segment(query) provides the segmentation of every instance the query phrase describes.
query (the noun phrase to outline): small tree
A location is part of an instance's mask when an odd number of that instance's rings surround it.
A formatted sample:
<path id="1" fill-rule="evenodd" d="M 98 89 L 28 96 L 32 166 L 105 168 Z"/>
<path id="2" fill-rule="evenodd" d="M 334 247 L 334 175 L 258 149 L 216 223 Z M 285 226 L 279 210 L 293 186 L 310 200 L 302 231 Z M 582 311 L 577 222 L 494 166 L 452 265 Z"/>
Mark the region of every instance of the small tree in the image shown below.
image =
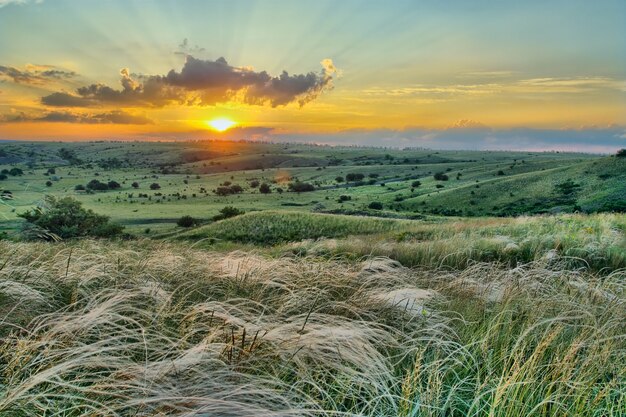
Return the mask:
<path id="1" fill-rule="evenodd" d="M 150 185 L 150 189 L 153 190 L 157 190 L 161 188 L 161 186 L 157 183 L 153 183 Z"/>
<path id="2" fill-rule="evenodd" d="M 378 210 L 382 210 L 383 208 L 383 204 L 380 202 L 371 202 L 368 206 L 369 209 Z"/>
<path id="3" fill-rule="evenodd" d="M 616 154 L 617 157 L 626 157 L 626 148 L 625 148 L 618 150 Z"/>
<path id="4" fill-rule="evenodd" d="M 45 185 L 48 187 L 51 187 L 53 185 L 52 181 L 46 181 Z"/>
<path id="5" fill-rule="evenodd" d="M 266 183 L 264 183 L 260 185 L 259 190 L 260 193 L 267 194 L 271 193 L 271 189 L 269 185 Z"/>
<path id="6" fill-rule="evenodd" d="M 136 189 L 139 188 L 139 183 L 137 182 L 133 182 L 131 185 L 132 187 Z"/>
<path id="7" fill-rule="evenodd" d="M 447 175 L 442 172 L 438 172 L 434 174 L 434 179 L 438 181 L 446 181 L 449 179 Z"/>
<path id="8" fill-rule="evenodd" d="M 307 192 L 314 191 L 315 189 L 314 185 L 307 183 L 296 181 L 297 182 L 289 183 L 288 187 L 291 191 L 299 193 L 302 192 Z"/>
<path id="9" fill-rule="evenodd" d="M 252 180 L 249 184 L 249 185 L 251 188 L 255 188 L 259 187 L 260 183 L 258 180 Z"/>
<path id="10" fill-rule="evenodd" d="M 413 188 L 417 188 L 421 186 L 421 182 L 419 181 L 413 181 L 411 185 Z"/>
<path id="11" fill-rule="evenodd" d="M 111 180 L 113 181 L 109 181 L 107 185 L 108 185 L 109 189 L 117 189 L 121 188 L 121 186 L 118 182 Z"/>
<path id="12" fill-rule="evenodd" d="M 96 179 L 92 179 L 87 185 L 86 188 L 90 190 L 101 191 L 105 191 L 109 189 L 109 186 L 105 183 L 103 183 Z"/>
<path id="13" fill-rule="evenodd" d="M 183 216 L 177 220 L 177 224 L 178 226 L 187 228 L 196 225 L 198 222 L 198 220 L 188 215 Z"/>
<path id="14" fill-rule="evenodd" d="M 226 206 L 220 210 L 218 215 L 214 216 L 212 220 L 217 221 L 237 216 L 245 213 L 244 212 L 232 206 Z"/>
<path id="15" fill-rule="evenodd" d="M 23 170 L 22 170 L 18 168 L 12 168 L 12 169 L 8 171 L 8 174 L 12 176 L 19 176 L 23 175 Z"/>
<path id="16" fill-rule="evenodd" d="M 337 183 L 341 183 L 344 182 L 344 178 L 341 176 L 337 176 L 335 179 L 335 180 Z"/>
<path id="17" fill-rule="evenodd" d="M 24 228 L 24 235 L 28 238 L 42 238 L 46 240 L 53 240 L 87 236 L 100 237 L 110 237 L 120 234 L 124 226 L 109 223 L 109 217 L 97 214 L 91 210 L 83 208 L 80 202 L 70 197 L 58 199 L 52 196 L 46 196 L 42 206 L 17 215 L 26 220 L 30 227 Z"/>

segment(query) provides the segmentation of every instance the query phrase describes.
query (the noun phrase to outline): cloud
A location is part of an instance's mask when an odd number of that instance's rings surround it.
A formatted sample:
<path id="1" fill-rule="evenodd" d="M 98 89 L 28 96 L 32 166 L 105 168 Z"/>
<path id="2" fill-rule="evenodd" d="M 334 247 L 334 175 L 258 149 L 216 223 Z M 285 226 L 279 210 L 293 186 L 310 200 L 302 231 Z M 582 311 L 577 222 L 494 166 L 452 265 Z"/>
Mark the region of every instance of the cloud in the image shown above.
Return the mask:
<path id="1" fill-rule="evenodd" d="M 49 112 L 40 116 L 29 115 L 25 113 L 21 113 L 16 116 L 0 118 L 0 122 L 46 122 L 69 123 L 98 124 L 133 124 L 140 125 L 153 123 L 153 121 L 142 115 L 131 114 L 124 111 L 114 111 L 92 114 L 87 114 L 67 112 L 63 111 L 59 112 Z"/>
<path id="2" fill-rule="evenodd" d="M 528 128 L 512 129 L 444 129 L 411 128 L 404 130 L 382 129 L 369 130 L 359 129 L 323 134 L 316 133 L 288 134 L 273 133 L 264 139 L 268 140 L 304 143 L 313 143 L 333 145 L 348 145 L 397 148 L 412 147 L 446 150 L 501 150 L 530 151 L 560 151 L 606 153 L 612 153 L 621 148 L 626 148 L 626 135 L 623 127 L 612 127 L 608 128 L 583 130 L 575 129 L 532 129 Z"/>
<path id="3" fill-rule="evenodd" d="M 50 81 L 56 81 L 71 78 L 77 75 L 72 71 L 68 71 L 49 65 L 37 65 L 29 64 L 23 69 L 19 69 L 15 67 L 5 66 L 0 65 L 0 78 L 9 79 L 18 84 L 22 84 L 39 85 L 48 83 Z"/>
<path id="4" fill-rule="evenodd" d="M 0 0 L 0 8 L 11 4 L 22 5 L 29 3 L 34 3 L 38 4 L 43 2 L 43 0 Z"/>
<path id="5" fill-rule="evenodd" d="M 459 119 L 461 120 L 457 120 L 454 124 L 449 127 L 449 129 L 489 129 L 486 125 L 480 122 L 470 119 Z"/>
<path id="6" fill-rule="evenodd" d="M 142 76 L 133 76 L 127 68 L 120 70 L 122 89 L 115 89 L 103 84 L 94 84 L 78 88 L 75 94 L 59 92 L 42 97 L 42 103 L 50 106 L 73 107 L 87 107 L 97 105 L 114 105 L 162 107 L 169 104 L 210 105 L 231 101 L 237 101 L 253 105 L 283 106 L 296 101 L 301 106 L 315 99 L 324 91 L 332 88 L 333 79 L 339 72 L 330 59 L 322 60 L 322 72 L 310 72 L 306 74 L 290 75 L 285 71 L 279 76 L 274 77 L 263 71 L 257 72 L 250 68 L 231 66 L 223 57 L 214 61 L 197 59 L 188 55 L 185 63 L 180 72 L 171 69 L 166 75 Z"/>
<path id="7" fill-rule="evenodd" d="M 186 55 L 184 56 L 195 54 L 200 54 L 206 51 L 206 49 L 201 47 L 197 45 L 192 46 L 189 42 L 188 38 L 185 38 L 178 46 L 178 50 L 175 51 L 174 54 L 179 55 Z"/>

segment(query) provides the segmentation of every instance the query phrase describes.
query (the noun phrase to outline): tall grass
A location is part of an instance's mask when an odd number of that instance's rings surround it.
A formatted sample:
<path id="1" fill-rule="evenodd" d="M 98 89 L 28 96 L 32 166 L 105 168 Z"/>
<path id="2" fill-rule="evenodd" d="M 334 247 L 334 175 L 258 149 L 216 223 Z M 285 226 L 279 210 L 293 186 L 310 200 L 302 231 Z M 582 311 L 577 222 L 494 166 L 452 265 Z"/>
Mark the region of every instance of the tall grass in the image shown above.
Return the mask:
<path id="1" fill-rule="evenodd" d="M 195 240 L 207 238 L 214 240 L 222 240 L 243 243 L 251 243 L 263 245 L 269 245 L 306 239 L 314 239 L 326 237 L 338 237 L 359 234 L 368 234 L 392 231 L 399 231 L 408 226 L 410 222 L 385 219 L 351 216 L 290 212 L 265 211 L 261 212 L 254 212 L 208 225 L 186 233 L 179 235 L 179 239 L 188 240 Z"/>
<path id="2" fill-rule="evenodd" d="M 385 257 L 350 261 L 309 256 L 270 258 L 258 252 L 210 253 L 175 243 L 85 241 L 52 245 L 0 242 L 0 416 L 125 416 L 134 415 L 307 416 L 367 415 L 376 416 L 621 416 L 626 408 L 625 272 L 598 275 L 588 269 L 570 270 L 558 267 L 559 258 L 507 269 L 493 263 L 475 263 L 462 270 L 409 269 Z"/>
<path id="3" fill-rule="evenodd" d="M 375 255 L 388 257 L 400 261 L 404 266 L 437 268 L 444 267 L 463 269 L 477 262 L 498 262 L 510 267 L 536 261 L 558 261 L 559 267 L 576 268 L 584 267 L 605 273 L 626 268 L 626 216 L 614 214 L 595 215 L 570 215 L 535 217 L 470 219 L 441 223 L 404 222 L 399 230 L 370 235 L 365 239 L 350 238 L 328 241 L 295 243 L 286 249 L 301 253 L 327 254 L 354 257 Z"/>

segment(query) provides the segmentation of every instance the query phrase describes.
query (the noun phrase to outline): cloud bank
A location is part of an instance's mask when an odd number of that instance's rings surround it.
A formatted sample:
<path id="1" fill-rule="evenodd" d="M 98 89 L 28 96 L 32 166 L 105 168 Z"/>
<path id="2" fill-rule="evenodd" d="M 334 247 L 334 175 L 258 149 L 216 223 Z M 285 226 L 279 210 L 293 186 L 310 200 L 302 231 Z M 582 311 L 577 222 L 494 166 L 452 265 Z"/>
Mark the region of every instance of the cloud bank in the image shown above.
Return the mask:
<path id="1" fill-rule="evenodd" d="M 136 115 L 120 110 L 114 111 L 90 114 L 80 113 L 75 113 L 64 111 L 55 111 L 35 116 L 22 113 L 16 116 L 6 117 L 0 121 L 9 123 L 18 122 L 46 122 L 69 123 L 94 124 L 134 124 L 139 125 L 152 124 L 153 121 L 142 115 Z"/>
<path id="2" fill-rule="evenodd" d="M 338 71 L 330 59 L 322 60 L 322 71 L 291 75 L 284 70 L 279 76 L 272 76 L 265 71 L 258 72 L 249 68 L 232 66 L 222 57 L 214 61 L 198 59 L 188 54 L 185 63 L 180 72 L 173 69 L 164 75 L 133 76 L 126 67 L 120 71 L 120 78 L 121 89 L 116 89 L 103 84 L 93 84 L 78 88 L 74 93 L 56 92 L 42 97 L 41 101 L 44 105 L 62 107 L 88 107 L 105 105 L 162 107 L 171 104 L 197 105 L 208 106 L 230 101 L 237 101 L 252 105 L 269 105 L 273 107 L 282 106 L 295 102 L 302 106 L 318 97 L 324 91 L 332 88 L 333 79 Z"/>
<path id="3" fill-rule="evenodd" d="M 0 65 L 0 79 L 7 79 L 17 84 L 38 85 L 42 85 L 52 81 L 68 79 L 76 76 L 77 74 L 72 71 L 68 71 L 49 65 L 38 65 L 28 64 L 23 70 L 15 67 Z"/>

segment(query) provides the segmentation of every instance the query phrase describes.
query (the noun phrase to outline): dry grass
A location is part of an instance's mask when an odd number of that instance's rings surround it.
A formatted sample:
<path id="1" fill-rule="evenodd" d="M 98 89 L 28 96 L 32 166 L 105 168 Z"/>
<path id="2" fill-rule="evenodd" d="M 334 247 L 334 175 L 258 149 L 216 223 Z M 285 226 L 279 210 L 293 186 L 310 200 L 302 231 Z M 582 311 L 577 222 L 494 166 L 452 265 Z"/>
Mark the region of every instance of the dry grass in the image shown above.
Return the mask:
<path id="1" fill-rule="evenodd" d="M 369 258 L 351 262 L 311 256 L 270 258 L 259 252 L 208 252 L 176 244 L 86 241 L 73 243 L 47 244 L 0 242 L 0 415 L 13 416 L 335 416 L 339 415 L 404 416 L 621 416 L 626 406 L 625 273 L 602 274 L 559 267 L 559 258 L 507 269 L 496 264 L 474 263 L 461 270 L 409 269 L 387 258 Z"/>

